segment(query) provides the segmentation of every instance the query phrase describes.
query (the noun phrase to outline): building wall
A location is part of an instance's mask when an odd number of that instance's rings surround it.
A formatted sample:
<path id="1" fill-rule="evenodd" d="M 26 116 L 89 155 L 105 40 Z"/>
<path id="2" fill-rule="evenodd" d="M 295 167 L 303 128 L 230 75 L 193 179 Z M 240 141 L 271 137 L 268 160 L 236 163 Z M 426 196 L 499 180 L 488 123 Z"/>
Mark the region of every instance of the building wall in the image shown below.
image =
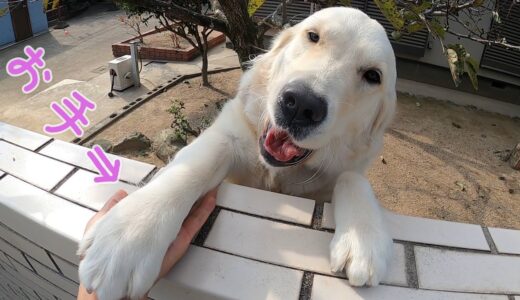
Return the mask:
<path id="1" fill-rule="evenodd" d="M 419 61 L 439 66 L 447 67 L 447 60 L 445 55 L 443 54 L 440 42 L 430 37 L 428 48 L 423 58 L 418 59 Z M 483 44 L 465 39 L 459 39 L 455 36 L 446 33 L 445 42 L 444 40 L 445 45 L 454 44 L 458 43 L 463 45 L 468 52 L 478 61 L 480 61 L 485 47 Z M 454 22 L 450 22 L 450 28 L 456 32 L 467 33 L 463 26 Z M 487 18 L 483 18 L 481 22 L 479 22 L 479 26 L 488 30 L 491 26 L 491 18 L 489 15 Z M 461 21 L 464 22 L 466 21 L 463 15 L 461 15 Z"/>
<path id="2" fill-rule="evenodd" d="M 35 34 L 46 31 L 48 30 L 48 26 L 46 14 L 44 9 L 42 0 L 38 0 L 36 1 L 28 1 L 28 7 L 33 34 Z"/>
<path id="3" fill-rule="evenodd" d="M 0 16 L 0 46 L 2 46 L 11 43 L 15 41 L 15 37 L 12 25 L 11 17 L 9 12 L 6 12 L 4 15 Z M 0 11 L 2 11 L 6 8 L 8 4 L 4 1 L 0 1 Z"/>
<path id="4" fill-rule="evenodd" d="M 418 58 L 416 57 L 408 57 L 405 55 L 399 55 L 403 58 L 412 60 L 448 69 L 447 57 L 442 53 L 442 47 L 440 43 L 437 39 L 433 39 L 430 35 L 428 47 L 423 57 Z M 463 45 L 473 58 L 480 62 L 482 58 L 485 47 L 484 44 L 464 39 L 460 39 L 453 35 L 447 34 L 445 40 L 445 45 L 458 43 Z M 483 77 L 500 81 L 515 85 L 520 86 L 520 78 L 500 72 L 484 68 L 480 68 L 478 75 Z M 491 26 L 491 14 L 485 17 L 484 16 L 478 26 L 488 30 Z M 464 33 L 466 32 L 462 25 L 450 21 L 450 26 L 455 32 Z M 462 15 L 461 19 L 464 23 L 465 19 Z"/>
<path id="5" fill-rule="evenodd" d="M 443 53 L 441 45 L 439 41 L 430 36 L 428 39 L 426 49 L 420 47 L 421 43 L 426 46 L 426 38 L 418 37 L 416 32 L 415 37 L 405 41 L 406 35 L 398 42 L 389 37 L 393 43 L 394 49 L 398 58 L 398 75 L 401 77 L 433 84 L 454 88 L 451 78 L 446 57 Z M 489 94 L 496 93 L 498 88 L 500 93 L 505 93 L 504 83 L 520 87 L 520 78 L 519 74 L 511 75 L 507 73 L 486 68 L 480 68 L 478 73 L 479 77 L 483 83 L 485 78 L 489 86 Z M 460 39 L 447 33 L 445 41 L 445 45 L 459 43 L 463 45 L 473 58 L 480 62 L 486 46 L 483 44 L 465 39 Z M 373 3 L 372 0 L 352 0 L 352 5 L 364 11 L 387 28 L 387 32 L 392 32 L 391 25 Z M 279 1 L 268 0 L 259 9 L 255 15 L 259 17 L 264 17 L 272 13 L 278 5 Z M 293 6 L 296 4 L 301 5 L 308 5 L 297 11 L 301 19 L 310 13 L 309 3 L 304 3 L 304 0 L 293 1 Z M 479 27 L 486 29 L 490 29 L 492 22 L 492 17 L 490 13 L 479 20 Z M 461 25 L 454 22 L 450 22 L 450 27 L 456 32 L 463 34 L 466 32 L 465 28 Z M 473 88 L 466 77 L 459 89 L 464 89 L 465 85 L 473 92 Z M 288 14 L 296 12 L 295 7 L 288 6 Z M 495 4 L 495 0 L 484 0 L 490 2 L 485 4 L 486 6 Z M 419 43 L 419 52 L 409 50 L 410 47 L 417 51 L 417 43 Z M 464 22 L 464 15 L 461 13 L 460 20 Z M 442 76 L 447 73 L 446 78 L 438 78 L 438 76 Z"/>
<path id="6" fill-rule="evenodd" d="M 29 16 L 33 34 L 36 34 L 48 31 L 48 26 L 46 14 L 44 9 L 42 0 L 28 0 L 28 6 Z M 15 37 L 11 16 L 9 12 L 8 12 L 1 16 L 0 17 L 0 46 L 2 46 L 15 42 Z M 7 1 L 0 1 L 0 11 L 8 6 Z"/>

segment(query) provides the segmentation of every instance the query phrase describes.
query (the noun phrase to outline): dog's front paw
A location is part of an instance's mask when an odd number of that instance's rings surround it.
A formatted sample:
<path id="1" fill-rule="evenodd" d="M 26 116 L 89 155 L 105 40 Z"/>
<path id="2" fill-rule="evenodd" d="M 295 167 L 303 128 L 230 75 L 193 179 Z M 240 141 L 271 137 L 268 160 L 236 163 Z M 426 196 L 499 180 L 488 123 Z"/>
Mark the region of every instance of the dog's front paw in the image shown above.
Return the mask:
<path id="1" fill-rule="evenodd" d="M 79 267 L 79 274 L 80 280 L 87 290 L 95 291 L 100 300 L 115 300 L 127 297 L 134 299 L 142 297 L 151 288 L 159 273 L 162 261 L 170 240 L 161 233 L 153 216 L 143 211 L 143 207 L 138 205 L 130 198 L 135 195 L 131 195 L 113 208 L 87 232 L 80 244 L 78 254 L 83 257 Z M 165 228 L 173 231 L 173 228 Z"/>
<path id="2" fill-rule="evenodd" d="M 344 230 L 337 230 L 330 244 L 330 250 L 331 268 L 332 272 L 341 272 L 345 270 L 350 284 L 354 286 L 361 286 L 366 285 L 371 286 L 375 286 L 379 284 L 386 272 L 388 260 L 391 255 L 392 245 L 392 239 L 385 233 L 378 234 L 365 232 L 366 233 Z"/>

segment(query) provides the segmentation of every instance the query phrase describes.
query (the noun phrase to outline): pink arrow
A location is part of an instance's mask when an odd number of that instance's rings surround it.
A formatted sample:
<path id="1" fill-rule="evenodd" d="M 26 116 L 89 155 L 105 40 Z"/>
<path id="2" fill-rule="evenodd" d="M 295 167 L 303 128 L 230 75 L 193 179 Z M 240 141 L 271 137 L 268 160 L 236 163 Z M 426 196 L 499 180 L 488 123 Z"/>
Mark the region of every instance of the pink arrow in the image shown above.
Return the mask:
<path id="1" fill-rule="evenodd" d="M 86 152 L 88 156 L 98 170 L 101 175 L 94 178 L 94 182 L 98 183 L 111 182 L 115 182 L 119 180 L 119 175 L 120 171 L 121 163 L 119 159 L 115 159 L 113 164 L 107 157 L 106 154 L 100 146 L 94 144 L 93 151 L 90 150 Z"/>

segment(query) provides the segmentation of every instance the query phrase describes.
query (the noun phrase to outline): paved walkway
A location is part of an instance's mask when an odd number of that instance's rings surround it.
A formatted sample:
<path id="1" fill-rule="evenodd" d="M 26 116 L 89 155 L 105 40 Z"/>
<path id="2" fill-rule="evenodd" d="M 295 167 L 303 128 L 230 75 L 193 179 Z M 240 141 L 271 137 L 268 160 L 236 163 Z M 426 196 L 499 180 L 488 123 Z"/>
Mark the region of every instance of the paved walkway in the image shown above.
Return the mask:
<path id="1" fill-rule="evenodd" d="M 184 258 L 167 277 L 159 282 L 149 295 L 154 299 L 390 299 L 520 300 L 520 231 L 510 230 L 411 217 L 386 213 L 394 240 L 394 253 L 388 273 L 381 286 L 370 288 L 352 288 L 342 275 L 330 273 L 328 249 L 334 226 L 330 204 L 318 205 L 311 200 L 267 192 L 230 184 L 223 184 L 219 190 L 218 206 Z M 0 122 L 0 299 L 55 299 L 75 299 L 78 282 L 76 248 L 87 221 L 113 192 L 121 188 L 131 192 L 136 190 L 138 185 L 149 180 L 156 171 L 155 166 L 122 158 L 121 181 L 114 184 L 94 184 L 95 168 L 85 155 L 87 149 Z"/>
<path id="2" fill-rule="evenodd" d="M 66 79 L 72 79 L 80 81 L 88 81 L 100 75 L 100 67 L 106 66 L 107 62 L 113 58 L 111 48 L 112 43 L 130 38 L 135 35 L 129 27 L 120 22 L 119 17 L 124 15 L 124 11 L 108 11 L 108 4 L 101 3 L 92 6 L 82 14 L 66 21 L 70 26 L 64 30 L 55 30 L 51 28 L 49 32 L 14 45 L 0 51 L 0 93 L 1 97 L 0 104 L 5 106 L 25 100 L 36 94 L 26 95 L 21 93 L 20 88 L 26 80 L 25 76 L 16 78 L 9 77 L 6 73 L 5 66 L 8 60 L 23 54 L 23 48 L 27 45 L 44 48 L 46 52 L 44 58 L 46 62 L 46 67 L 52 69 L 54 78 L 52 83 L 42 85 L 36 92 L 42 91 L 52 85 Z"/>
<path id="3" fill-rule="evenodd" d="M 108 61 L 113 60 L 111 44 L 131 38 L 135 35 L 129 27 L 120 22 L 119 17 L 124 15 L 124 11 L 107 11 L 106 4 L 96 4 L 83 14 L 67 21 L 71 26 L 63 30 L 51 30 L 50 32 L 28 40 L 0 51 L 0 120 L 33 131 L 43 133 L 43 124 L 56 124 L 60 121 L 49 108 L 51 102 L 60 100 L 64 97 L 69 97 L 72 90 L 78 90 L 97 105 L 96 113 L 90 116 L 90 126 L 94 125 L 149 91 L 178 75 L 200 72 L 201 58 L 199 57 L 189 62 L 163 63 L 144 61 L 140 75 L 142 85 L 139 89 L 134 87 L 120 93 L 116 92 L 114 98 L 109 98 L 110 82 L 107 67 Z M 23 56 L 23 49 L 28 44 L 35 48 L 42 47 L 46 50 L 45 58 L 46 68 L 53 70 L 53 81 L 48 84 L 42 83 L 36 91 L 27 95 L 22 93 L 21 88 L 27 79 L 26 75 L 17 78 L 6 75 L 5 66 L 10 58 Z M 210 69 L 224 68 L 238 66 L 238 60 L 235 53 L 221 44 L 209 52 Z M 55 136 L 56 138 L 67 141 L 74 140 L 74 135 L 67 133 Z M 148 27 L 143 32 L 154 28 L 155 23 L 151 20 Z"/>

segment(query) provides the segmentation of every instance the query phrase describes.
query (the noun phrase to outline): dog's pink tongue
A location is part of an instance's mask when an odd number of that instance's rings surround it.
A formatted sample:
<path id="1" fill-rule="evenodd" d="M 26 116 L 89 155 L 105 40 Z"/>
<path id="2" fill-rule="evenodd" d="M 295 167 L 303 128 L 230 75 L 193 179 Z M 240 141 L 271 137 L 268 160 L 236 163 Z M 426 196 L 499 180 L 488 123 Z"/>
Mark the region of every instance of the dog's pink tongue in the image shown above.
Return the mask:
<path id="1" fill-rule="evenodd" d="M 265 139 L 264 146 L 265 150 L 278 161 L 285 162 L 289 161 L 295 157 L 303 154 L 301 149 L 292 143 L 291 139 L 286 132 L 282 130 L 278 130 L 274 128 L 270 128 L 267 134 Z"/>

